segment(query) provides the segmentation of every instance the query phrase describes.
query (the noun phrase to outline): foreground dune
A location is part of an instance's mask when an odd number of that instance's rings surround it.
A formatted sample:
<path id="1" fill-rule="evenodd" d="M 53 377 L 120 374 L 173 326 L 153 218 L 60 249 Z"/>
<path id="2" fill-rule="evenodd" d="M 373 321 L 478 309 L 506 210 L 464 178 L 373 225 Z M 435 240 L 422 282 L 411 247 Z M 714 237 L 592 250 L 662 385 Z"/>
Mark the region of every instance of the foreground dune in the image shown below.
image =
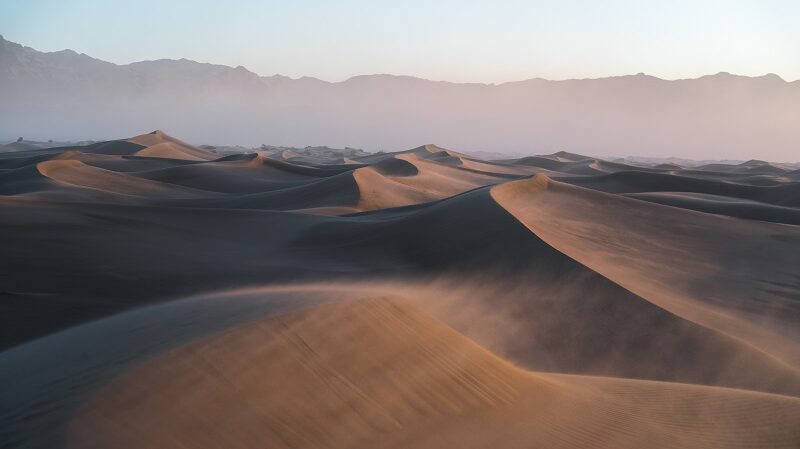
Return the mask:
<path id="1" fill-rule="evenodd" d="M 256 443 L 271 447 L 573 447 L 581 445 L 589 447 L 791 447 L 800 437 L 791 424 L 800 420 L 800 400 L 738 391 L 596 378 L 566 377 L 526 373 L 491 355 L 466 339 L 399 300 L 376 298 L 323 306 L 242 326 L 214 337 L 169 352 L 117 378 L 83 406 L 71 430 L 75 447 L 250 447 Z"/>
<path id="2" fill-rule="evenodd" d="M 274 290 L 183 301 L 128 313 L 5 352 L 0 378 L 27 373 L 27 379 L 3 407 L 4 415 L 26 389 L 58 400 L 46 408 L 40 405 L 8 420 L 8 431 L 27 447 L 57 444 L 66 447 L 488 447 L 794 447 L 800 438 L 794 423 L 800 418 L 800 399 L 714 387 L 528 372 L 507 363 L 400 297 L 361 295 L 354 291 L 331 295 L 332 287 L 307 290 Z M 99 353 L 78 360 L 69 356 L 96 345 Z M 69 362 L 60 369 L 74 374 L 63 378 L 48 365 Z M 25 436 L 26 429 L 40 429 L 45 422 L 51 431 Z M 47 358 L 60 345 L 56 361 Z"/>
<path id="3" fill-rule="evenodd" d="M 128 139 L 77 146 L 0 153 L 0 306 L 0 446 L 17 448 L 90 447 L 510 447 L 574 448 L 695 447 L 798 447 L 800 414 L 800 233 L 796 175 L 788 166 L 757 161 L 686 168 L 676 164 L 639 166 L 564 153 L 488 162 L 431 144 L 395 153 L 337 152 L 328 148 L 276 149 L 221 155 L 157 131 Z"/>

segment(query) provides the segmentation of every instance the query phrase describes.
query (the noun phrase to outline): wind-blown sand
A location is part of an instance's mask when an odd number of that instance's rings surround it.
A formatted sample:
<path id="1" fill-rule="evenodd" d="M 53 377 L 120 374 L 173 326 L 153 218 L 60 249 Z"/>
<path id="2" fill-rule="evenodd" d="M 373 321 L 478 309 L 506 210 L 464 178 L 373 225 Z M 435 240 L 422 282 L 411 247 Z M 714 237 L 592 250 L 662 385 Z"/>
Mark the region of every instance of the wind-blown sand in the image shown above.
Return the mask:
<path id="1" fill-rule="evenodd" d="M 798 183 L 787 169 L 757 161 L 727 167 L 634 166 L 563 153 L 505 161 L 483 161 L 430 144 L 402 152 L 317 160 L 288 150 L 222 157 L 157 131 L 125 140 L 0 154 L 0 275 L 2 351 L 0 355 L 0 439 L 5 447 L 545 447 L 797 447 L 800 443 L 800 228 L 796 227 Z"/>

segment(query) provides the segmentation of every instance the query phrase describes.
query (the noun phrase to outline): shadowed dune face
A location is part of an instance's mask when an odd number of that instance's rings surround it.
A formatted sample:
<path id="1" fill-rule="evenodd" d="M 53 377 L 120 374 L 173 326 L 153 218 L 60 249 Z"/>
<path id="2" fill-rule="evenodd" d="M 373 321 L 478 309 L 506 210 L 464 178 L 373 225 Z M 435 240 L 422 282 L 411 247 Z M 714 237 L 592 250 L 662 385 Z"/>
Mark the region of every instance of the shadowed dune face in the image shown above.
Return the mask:
<path id="1" fill-rule="evenodd" d="M 430 144 L 397 153 L 340 155 L 329 149 L 263 151 L 222 156 L 157 131 L 128 139 L 87 145 L 0 153 L 0 306 L 1 442 L 12 447 L 609 447 L 798 447 L 800 412 L 800 236 L 796 198 L 799 184 L 789 168 L 760 161 L 684 168 L 680 165 L 642 166 L 601 160 L 564 152 L 515 160 L 485 161 Z"/>

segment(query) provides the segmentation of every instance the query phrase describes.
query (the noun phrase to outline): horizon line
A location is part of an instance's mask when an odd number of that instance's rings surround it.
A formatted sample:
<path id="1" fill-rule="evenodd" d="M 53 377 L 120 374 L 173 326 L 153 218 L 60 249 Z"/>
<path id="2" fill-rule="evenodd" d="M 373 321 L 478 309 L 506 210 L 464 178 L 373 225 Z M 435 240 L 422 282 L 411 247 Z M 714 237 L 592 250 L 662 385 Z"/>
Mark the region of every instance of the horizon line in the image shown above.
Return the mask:
<path id="1" fill-rule="evenodd" d="M 459 152 L 482 160 L 491 161 L 491 159 L 484 159 L 476 154 L 494 154 L 516 158 L 547 156 L 566 154 L 574 155 L 591 159 L 599 159 L 608 162 L 616 162 L 612 159 L 621 159 L 636 158 L 655 161 L 678 160 L 739 165 L 750 162 L 764 162 L 768 164 L 799 164 L 800 160 L 771 160 L 752 157 L 745 159 L 736 159 L 694 158 L 671 155 L 665 156 L 646 156 L 633 153 L 629 154 L 620 153 L 598 154 L 582 153 L 564 150 L 557 150 L 550 153 L 528 153 L 510 152 L 499 150 L 467 150 L 453 149 L 449 146 L 444 146 L 434 143 L 429 143 L 410 148 L 387 150 L 372 150 L 356 147 L 332 147 L 322 144 L 300 146 L 267 144 L 263 142 L 260 146 L 252 146 L 237 144 L 221 144 L 195 143 L 189 142 L 190 145 L 200 148 L 205 146 L 229 148 L 241 148 L 247 150 L 254 150 L 253 153 L 244 152 L 239 154 L 256 154 L 261 147 L 268 147 L 290 149 L 323 148 L 338 149 L 345 149 L 350 148 L 372 154 L 387 153 L 402 153 L 423 146 L 431 145 L 446 150 Z M 57 146 L 52 148 L 78 147 L 106 142 L 124 141 L 150 134 L 160 133 L 175 138 L 172 134 L 167 133 L 162 129 L 155 130 L 132 136 L 112 139 L 87 139 L 75 141 L 50 139 L 50 141 L 32 140 L 22 138 L 22 142 L 35 143 L 49 143 L 68 144 L 62 147 Z M 0 146 L 18 142 L 13 139 L 7 140 L 0 137 Z M 23 151 L 34 151 L 38 149 L 22 150 Z M 49 148 L 37 148 L 43 150 Z"/>

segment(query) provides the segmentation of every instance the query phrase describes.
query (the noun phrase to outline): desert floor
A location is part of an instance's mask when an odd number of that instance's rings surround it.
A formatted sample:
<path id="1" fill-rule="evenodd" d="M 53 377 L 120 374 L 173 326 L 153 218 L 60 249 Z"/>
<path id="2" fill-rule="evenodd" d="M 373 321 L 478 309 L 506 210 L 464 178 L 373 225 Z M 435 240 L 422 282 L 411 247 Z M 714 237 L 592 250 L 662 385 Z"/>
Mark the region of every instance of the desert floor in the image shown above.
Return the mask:
<path id="1" fill-rule="evenodd" d="M 132 138 L 89 145 L 0 153 L 0 447 L 17 448 L 694 448 L 800 448 L 800 172 L 762 161 L 689 167 L 674 165 L 634 166 L 565 153 L 488 162 L 432 145 L 353 158 L 292 150 L 220 156 L 157 131 Z"/>

